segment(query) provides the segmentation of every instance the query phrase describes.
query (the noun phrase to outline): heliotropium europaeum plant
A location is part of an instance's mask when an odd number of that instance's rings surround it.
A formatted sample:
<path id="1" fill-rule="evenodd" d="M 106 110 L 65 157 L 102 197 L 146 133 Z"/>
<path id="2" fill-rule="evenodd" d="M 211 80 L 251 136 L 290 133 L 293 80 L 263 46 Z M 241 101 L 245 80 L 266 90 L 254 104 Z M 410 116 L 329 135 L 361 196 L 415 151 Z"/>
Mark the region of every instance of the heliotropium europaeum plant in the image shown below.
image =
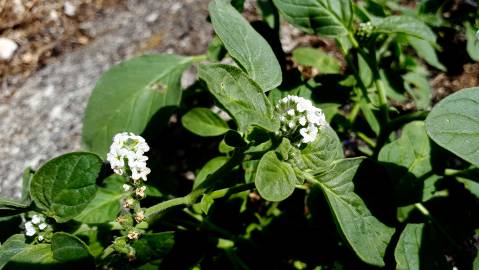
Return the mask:
<path id="1" fill-rule="evenodd" d="M 437 55 L 436 33 L 428 26 L 433 22 L 423 9 L 417 12 L 389 1 L 270 0 L 257 0 L 257 8 L 262 20 L 251 24 L 241 15 L 243 1 L 212 0 L 209 6 L 209 15 L 215 34 L 206 55 L 182 56 L 171 54 L 143 55 L 114 66 L 101 77 L 91 95 L 85 114 L 82 137 L 85 152 L 68 153 L 50 160 L 35 171 L 28 169 L 24 173 L 22 199 L 0 199 L 0 269 L 313 269 L 476 269 L 479 264 L 477 252 L 479 177 L 479 88 L 465 89 L 451 95 L 432 107 L 432 89 L 428 81 L 428 70 L 446 70 Z M 308 34 L 328 38 L 335 46 L 333 55 L 320 48 L 300 47 L 288 52 L 281 50 L 280 29 L 287 22 Z M 181 75 L 192 66 L 197 72 L 197 81 L 185 89 L 181 87 Z"/>

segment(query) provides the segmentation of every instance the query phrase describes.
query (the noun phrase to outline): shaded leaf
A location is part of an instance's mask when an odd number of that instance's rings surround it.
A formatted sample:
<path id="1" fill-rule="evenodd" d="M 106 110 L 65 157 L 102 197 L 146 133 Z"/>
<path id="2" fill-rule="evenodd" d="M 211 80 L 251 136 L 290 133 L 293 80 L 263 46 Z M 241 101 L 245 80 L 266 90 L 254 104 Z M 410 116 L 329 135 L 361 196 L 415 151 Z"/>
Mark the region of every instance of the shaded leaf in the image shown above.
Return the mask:
<path id="1" fill-rule="evenodd" d="M 168 54 L 158 54 L 156 55 L 146 55 L 122 62 L 104 73 L 96 85 L 88 102 L 83 123 L 82 140 L 86 149 L 95 153 L 104 159 L 112 142 L 113 136 L 120 132 L 132 132 L 136 134 L 142 133 L 153 115 L 163 107 L 178 105 L 181 99 L 181 88 L 180 81 L 182 73 L 191 65 L 191 58 Z"/>
<path id="2" fill-rule="evenodd" d="M 354 186 L 353 179 L 359 166 L 364 158 L 354 158 L 335 161 L 331 170 L 316 176 L 318 183 L 321 187 L 327 199 L 340 230 L 349 244 L 358 256 L 364 261 L 370 264 L 384 266 L 383 256 L 393 233 L 394 229 L 387 227 L 371 214 L 364 202 L 354 191 Z"/>
<path id="3" fill-rule="evenodd" d="M 302 47 L 304 48 L 296 48 L 292 53 L 293 58 L 298 64 L 315 68 L 321 74 L 339 74 L 341 66 L 339 60 L 333 56 L 330 55 L 318 49 L 310 48 Z"/>
<path id="4" fill-rule="evenodd" d="M 427 200 L 433 196 L 434 188 L 434 182 L 438 181 L 438 176 L 432 174 L 431 155 L 431 148 L 429 140 L 427 136 L 424 123 L 419 121 L 408 123 L 404 128 L 401 137 L 397 140 L 390 143 L 384 146 L 379 153 L 378 160 L 381 161 L 388 171 L 389 176 L 392 178 L 397 204 L 402 206 Z"/>
<path id="5" fill-rule="evenodd" d="M 479 41 L 477 37 L 477 30 L 472 27 L 470 23 L 466 22 L 465 25 L 466 31 L 467 47 L 467 51 L 470 57 L 475 61 L 479 61 Z"/>
<path id="6" fill-rule="evenodd" d="M 193 133 L 204 137 L 221 135 L 225 133 L 229 130 L 228 124 L 216 114 L 207 108 L 193 108 L 184 115 L 181 120 L 184 127 Z"/>

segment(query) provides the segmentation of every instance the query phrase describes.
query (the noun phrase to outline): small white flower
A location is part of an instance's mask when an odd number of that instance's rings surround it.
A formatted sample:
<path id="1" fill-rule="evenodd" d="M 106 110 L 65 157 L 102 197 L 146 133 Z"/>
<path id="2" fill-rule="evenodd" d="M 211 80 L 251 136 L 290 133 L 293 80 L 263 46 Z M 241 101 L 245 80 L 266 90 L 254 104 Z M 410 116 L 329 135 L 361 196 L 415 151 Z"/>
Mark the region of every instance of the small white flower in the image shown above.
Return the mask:
<path id="1" fill-rule="evenodd" d="M 40 230 L 44 230 L 48 225 L 46 223 L 42 223 L 38 225 L 38 227 Z"/>
<path id="2" fill-rule="evenodd" d="M 136 189 L 135 192 L 135 193 L 138 197 L 143 198 L 145 197 L 145 194 L 146 186 L 141 186 L 141 187 Z"/>
<path id="3" fill-rule="evenodd" d="M 43 241 L 44 239 L 45 238 L 41 235 L 39 235 L 38 238 L 39 241 Z"/>
<path id="4" fill-rule="evenodd" d="M 124 184 L 123 187 L 124 191 L 127 192 L 131 189 L 131 186 L 127 184 Z"/>
<path id="5" fill-rule="evenodd" d="M 306 128 L 301 128 L 300 131 L 301 136 L 303 137 L 302 142 L 304 143 L 308 143 L 313 142 L 316 138 L 318 134 L 318 128 L 314 125 L 310 125 Z"/>
<path id="6" fill-rule="evenodd" d="M 39 224 L 41 221 L 41 217 L 38 215 L 33 215 L 31 221 L 31 223 L 35 224 Z"/>
<path id="7" fill-rule="evenodd" d="M 33 223 L 29 221 L 25 223 L 25 227 L 26 233 L 24 233 L 28 236 L 32 236 L 35 235 L 36 231 L 36 230 L 33 224 L 31 224 Z"/>
<path id="8" fill-rule="evenodd" d="M 307 122 L 307 120 L 305 116 L 301 116 L 298 121 L 299 122 L 301 126 L 305 126 Z"/>

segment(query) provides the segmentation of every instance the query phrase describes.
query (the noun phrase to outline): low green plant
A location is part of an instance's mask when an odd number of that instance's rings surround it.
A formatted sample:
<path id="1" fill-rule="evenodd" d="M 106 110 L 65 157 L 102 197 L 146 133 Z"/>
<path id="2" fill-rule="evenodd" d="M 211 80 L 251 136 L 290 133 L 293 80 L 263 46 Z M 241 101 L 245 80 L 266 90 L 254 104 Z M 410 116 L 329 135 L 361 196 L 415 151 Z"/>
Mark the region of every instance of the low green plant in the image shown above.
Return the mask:
<path id="1" fill-rule="evenodd" d="M 22 199 L 1 199 L 0 204 L 1 225 L 0 269 L 63 269 L 67 268 L 100 269 L 313 269 L 478 269 L 477 245 L 479 180 L 479 88 L 464 89 L 445 98 L 431 109 L 432 90 L 428 82 L 429 69 L 446 70 L 436 55 L 436 35 L 426 23 L 430 22 L 409 9 L 387 2 L 338 0 L 257 0 L 262 20 L 251 24 L 241 15 L 243 1 L 212 0 L 209 6 L 210 19 L 216 34 L 205 55 L 185 56 L 170 54 L 145 55 L 125 61 L 107 71 L 97 83 L 86 109 L 82 137 L 85 152 L 69 153 L 52 159 L 36 170 L 28 169 L 24 173 Z M 294 50 L 290 57 L 280 47 L 280 17 L 306 33 L 335 40 L 338 57 L 316 48 L 301 47 Z M 181 88 L 181 76 L 192 67 L 197 70 L 198 80 L 186 89 Z"/>

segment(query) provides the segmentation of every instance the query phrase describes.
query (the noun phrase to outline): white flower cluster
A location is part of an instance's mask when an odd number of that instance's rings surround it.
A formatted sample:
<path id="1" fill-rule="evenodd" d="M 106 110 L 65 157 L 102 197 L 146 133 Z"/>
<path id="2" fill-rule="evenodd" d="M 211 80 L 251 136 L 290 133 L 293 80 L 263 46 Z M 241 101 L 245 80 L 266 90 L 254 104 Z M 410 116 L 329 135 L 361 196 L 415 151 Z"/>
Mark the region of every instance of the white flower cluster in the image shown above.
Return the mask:
<path id="1" fill-rule="evenodd" d="M 149 159 L 143 154 L 149 150 L 149 146 L 141 136 L 134 135 L 133 133 L 125 133 L 120 133 L 114 136 L 110 151 L 107 155 L 107 159 L 110 163 L 112 168 L 116 174 L 122 175 L 126 174 L 135 181 L 140 179 L 147 180 L 147 176 L 150 172 L 150 170 L 147 166 L 146 161 Z"/>
<path id="2" fill-rule="evenodd" d="M 326 121 L 325 116 L 321 109 L 314 106 L 311 101 L 298 96 L 293 96 L 289 95 L 279 101 L 276 106 L 276 110 L 279 115 L 279 119 L 281 123 L 279 134 L 280 135 L 287 137 L 293 142 L 300 140 L 301 143 L 309 143 L 314 141 L 318 135 L 320 128 L 329 124 Z"/>
<path id="3" fill-rule="evenodd" d="M 372 23 L 370 22 L 362 22 L 364 23 L 360 23 L 356 33 L 357 36 L 361 38 L 365 38 L 369 37 L 374 29 L 374 27 Z"/>
<path id="4" fill-rule="evenodd" d="M 44 240 L 44 236 L 43 234 L 49 225 L 45 222 L 45 218 L 41 215 L 33 215 L 31 220 L 25 223 L 25 234 L 30 237 L 36 235 L 34 234 L 38 234 L 38 238 L 39 242 Z"/>

